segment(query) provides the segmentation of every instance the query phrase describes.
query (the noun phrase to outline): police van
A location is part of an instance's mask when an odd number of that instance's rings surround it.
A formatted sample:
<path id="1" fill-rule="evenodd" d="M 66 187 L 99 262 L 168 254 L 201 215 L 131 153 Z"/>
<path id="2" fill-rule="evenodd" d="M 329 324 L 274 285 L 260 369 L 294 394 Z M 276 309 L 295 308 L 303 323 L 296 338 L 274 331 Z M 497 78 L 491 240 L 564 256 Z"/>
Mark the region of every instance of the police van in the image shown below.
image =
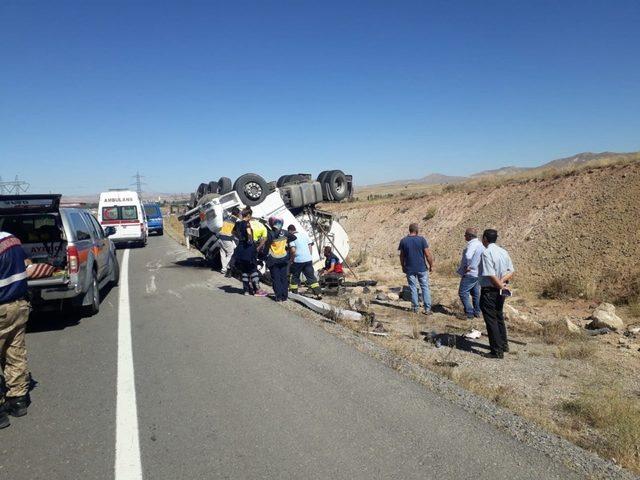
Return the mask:
<path id="1" fill-rule="evenodd" d="M 115 233 L 109 237 L 115 244 L 121 244 L 134 243 L 139 246 L 146 246 L 148 235 L 148 225 L 145 212 L 141 200 L 136 191 L 120 190 L 111 190 L 100 194 L 98 213 L 98 219 L 103 228 L 110 227 L 115 227 Z"/>

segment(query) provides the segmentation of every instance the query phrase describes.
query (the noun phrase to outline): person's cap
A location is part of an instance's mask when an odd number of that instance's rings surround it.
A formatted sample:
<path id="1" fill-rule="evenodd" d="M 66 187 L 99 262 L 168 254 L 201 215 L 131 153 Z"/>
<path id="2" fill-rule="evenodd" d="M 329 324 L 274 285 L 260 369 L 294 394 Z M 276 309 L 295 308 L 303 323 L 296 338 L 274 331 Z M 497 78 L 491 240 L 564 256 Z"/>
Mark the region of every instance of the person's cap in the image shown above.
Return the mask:
<path id="1" fill-rule="evenodd" d="M 274 227 L 281 228 L 283 225 L 283 220 L 279 218 L 275 217 L 270 217 L 268 222 L 270 227 Z"/>

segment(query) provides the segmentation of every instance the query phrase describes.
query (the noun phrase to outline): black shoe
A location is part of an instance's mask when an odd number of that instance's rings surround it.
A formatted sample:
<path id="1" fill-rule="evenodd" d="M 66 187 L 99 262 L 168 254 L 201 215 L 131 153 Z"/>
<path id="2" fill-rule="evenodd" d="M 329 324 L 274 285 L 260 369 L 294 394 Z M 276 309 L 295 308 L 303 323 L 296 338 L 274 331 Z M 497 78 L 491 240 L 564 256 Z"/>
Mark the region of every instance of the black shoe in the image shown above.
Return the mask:
<path id="1" fill-rule="evenodd" d="M 0 429 L 6 428 L 6 427 L 10 426 L 10 420 L 7 414 L 2 410 L 0 410 Z M 0 408 L 4 408 L 2 407 L 0 407 Z"/>
<path id="2" fill-rule="evenodd" d="M 21 417 L 27 414 L 27 410 L 30 402 L 28 395 L 17 397 L 5 397 L 4 411 L 8 414 L 14 417 Z"/>
<path id="3" fill-rule="evenodd" d="M 503 359 L 504 357 L 504 356 L 503 352 L 490 352 L 488 353 L 484 354 L 485 358 L 496 359 Z"/>

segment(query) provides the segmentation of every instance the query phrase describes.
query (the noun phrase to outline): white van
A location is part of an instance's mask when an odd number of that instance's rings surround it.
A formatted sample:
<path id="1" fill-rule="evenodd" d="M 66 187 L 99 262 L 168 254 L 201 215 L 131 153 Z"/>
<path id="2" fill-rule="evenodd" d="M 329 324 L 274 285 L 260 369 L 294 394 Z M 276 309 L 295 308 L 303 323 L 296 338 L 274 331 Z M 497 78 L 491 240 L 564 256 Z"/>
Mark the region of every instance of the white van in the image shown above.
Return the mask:
<path id="1" fill-rule="evenodd" d="M 111 191 L 101 193 L 99 202 L 98 217 L 99 223 L 105 228 L 109 226 L 115 227 L 116 232 L 109 237 L 114 243 L 119 244 L 133 242 L 141 246 L 146 245 L 148 236 L 148 228 L 145 211 L 137 192 L 124 190 L 109 190 Z"/>

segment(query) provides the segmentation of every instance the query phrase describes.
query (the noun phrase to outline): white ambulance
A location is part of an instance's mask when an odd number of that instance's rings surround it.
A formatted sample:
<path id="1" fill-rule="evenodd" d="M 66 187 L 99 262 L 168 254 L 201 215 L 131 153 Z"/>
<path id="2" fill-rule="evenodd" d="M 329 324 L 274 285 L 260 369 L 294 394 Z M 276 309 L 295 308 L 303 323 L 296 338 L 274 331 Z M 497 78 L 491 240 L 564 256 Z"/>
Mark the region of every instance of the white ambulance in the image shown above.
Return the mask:
<path id="1" fill-rule="evenodd" d="M 116 244 L 134 243 L 139 246 L 146 246 L 148 235 L 148 228 L 145 211 L 137 192 L 125 190 L 111 190 L 100 194 L 98 213 L 98 219 L 100 224 L 105 228 L 109 226 L 115 227 L 116 232 L 109 237 Z"/>

